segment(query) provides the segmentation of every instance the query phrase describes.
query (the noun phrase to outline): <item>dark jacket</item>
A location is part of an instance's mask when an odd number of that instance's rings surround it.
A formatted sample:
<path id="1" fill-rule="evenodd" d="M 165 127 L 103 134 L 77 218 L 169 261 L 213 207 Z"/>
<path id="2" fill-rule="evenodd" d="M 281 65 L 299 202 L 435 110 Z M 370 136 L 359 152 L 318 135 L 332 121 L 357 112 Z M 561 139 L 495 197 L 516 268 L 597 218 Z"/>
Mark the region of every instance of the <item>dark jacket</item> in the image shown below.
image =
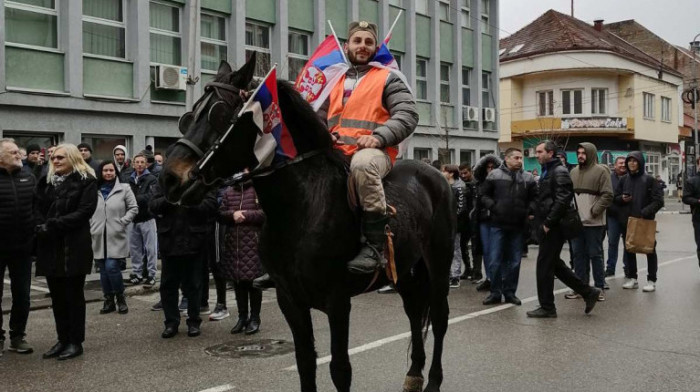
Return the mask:
<path id="1" fill-rule="evenodd" d="M 607 219 L 614 219 L 618 220 L 620 215 L 621 206 L 614 202 L 607 208 Z M 614 193 L 618 185 L 620 180 L 624 175 L 619 177 L 613 169 L 611 176 L 611 182 L 612 188 Z"/>
<path id="2" fill-rule="evenodd" d="M 201 203 L 195 206 L 185 206 L 172 204 L 167 201 L 157 185 L 155 195 L 149 204 L 151 212 L 156 219 L 160 254 L 165 257 L 172 256 L 178 256 L 195 254 L 206 251 L 207 235 L 210 234 L 211 218 L 217 213 L 216 191 L 207 193 Z"/>
<path id="3" fill-rule="evenodd" d="M 264 213 L 259 204 L 251 181 L 227 188 L 223 193 L 221 206 L 219 210 L 219 222 L 225 225 L 225 230 L 220 268 L 223 276 L 229 280 L 252 280 L 263 274 L 258 250 L 259 234 L 265 219 Z M 235 223 L 233 217 L 234 211 L 244 211 L 245 220 L 240 223 Z"/>
<path id="4" fill-rule="evenodd" d="M 474 197 L 476 192 L 473 180 L 467 182 L 461 181 L 464 185 L 464 192 L 465 206 L 463 214 L 458 214 L 458 224 L 457 228 L 458 232 L 464 234 L 470 230 L 470 214 L 473 209 L 474 203 Z"/>
<path id="5" fill-rule="evenodd" d="M 30 253 L 36 223 L 34 215 L 34 191 L 37 184 L 34 176 L 21 168 L 18 168 L 10 173 L 6 169 L 0 168 L 0 253 L 8 252 L 12 253 L 17 252 Z"/>
<path id="6" fill-rule="evenodd" d="M 21 170 L 29 174 L 31 174 L 37 179 L 41 177 L 43 168 L 49 166 L 47 165 L 42 165 L 34 164 L 26 160 L 23 160 L 23 166 Z"/>
<path id="7" fill-rule="evenodd" d="M 572 200 L 574 196 L 573 185 L 569 172 L 557 157 L 555 158 L 543 165 L 539 185 L 536 220 L 538 229 L 542 225 L 546 226 L 551 229 L 557 228 L 561 220 L 565 215 L 568 209 L 573 209 Z"/>
<path id="8" fill-rule="evenodd" d="M 456 179 L 451 185 L 451 188 L 454 194 L 458 220 L 462 216 L 467 212 L 468 213 L 467 207 L 466 196 L 466 187 L 464 182 L 460 179 Z"/>
<path id="9" fill-rule="evenodd" d="M 491 215 L 490 211 L 481 203 L 481 194 L 482 190 L 481 186 L 486 180 L 488 174 L 487 169 L 488 164 L 491 163 L 495 170 L 502 164 L 501 160 L 494 155 L 488 154 L 480 159 L 473 171 L 473 175 L 475 182 L 474 186 L 473 209 L 470 215 L 472 226 L 490 221 Z"/>
<path id="10" fill-rule="evenodd" d="M 628 156 L 625 162 L 628 171 L 626 175 L 621 178 L 616 188 L 615 193 L 614 201 L 620 208 L 619 222 L 626 227 L 629 216 L 647 219 L 654 219 L 657 212 L 664 206 L 663 193 L 662 188 L 656 180 L 645 172 L 645 160 L 642 153 L 638 151 L 633 151 Z M 628 164 L 630 158 L 636 159 L 639 163 L 639 169 L 637 173 L 631 173 Z M 625 203 L 622 198 L 622 194 L 628 194 L 632 196 L 632 201 Z"/>
<path id="11" fill-rule="evenodd" d="M 37 276 L 74 276 L 90 274 L 92 268 L 93 256 L 90 228 L 90 220 L 97 206 L 97 187 L 95 178 L 89 175 L 83 179 L 79 173 L 75 172 L 66 177 L 63 183 L 57 186 L 46 182 L 46 177 L 42 177 L 38 183 L 36 194 L 37 200 L 37 210 L 40 222 L 46 225 L 46 232 L 38 232 L 37 245 L 37 255 L 36 272 Z"/>
<path id="12" fill-rule="evenodd" d="M 683 193 L 682 202 L 690 206 L 692 217 L 692 222 L 700 222 L 700 172 L 687 180 Z"/>
<path id="13" fill-rule="evenodd" d="M 162 166 L 159 164 L 155 162 L 148 166 L 148 169 L 151 174 L 157 178 L 159 177 L 160 173 L 162 170 Z"/>
<path id="14" fill-rule="evenodd" d="M 99 169 L 99 166 L 101 162 L 95 159 L 92 156 L 86 160 L 85 159 L 85 163 L 87 163 L 95 172 L 96 174 L 96 176 Z"/>
<path id="15" fill-rule="evenodd" d="M 527 217 L 534 214 L 536 208 L 537 186 L 531 173 L 522 170 L 512 171 L 503 163 L 499 168 L 492 171 L 481 186 L 481 204 L 490 212 L 492 225 L 509 230 L 527 230 Z"/>
<path id="16" fill-rule="evenodd" d="M 143 174 L 139 177 L 136 176 L 135 170 L 128 179 L 128 182 L 131 187 L 136 199 L 139 210 L 139 212 L 132 222 L 137 223 L 148 221 L 154 217 L 149 208 L 149 203 L 152 199 L 157 191 L 157 181 L 159 180 L 146 169 Z"/>

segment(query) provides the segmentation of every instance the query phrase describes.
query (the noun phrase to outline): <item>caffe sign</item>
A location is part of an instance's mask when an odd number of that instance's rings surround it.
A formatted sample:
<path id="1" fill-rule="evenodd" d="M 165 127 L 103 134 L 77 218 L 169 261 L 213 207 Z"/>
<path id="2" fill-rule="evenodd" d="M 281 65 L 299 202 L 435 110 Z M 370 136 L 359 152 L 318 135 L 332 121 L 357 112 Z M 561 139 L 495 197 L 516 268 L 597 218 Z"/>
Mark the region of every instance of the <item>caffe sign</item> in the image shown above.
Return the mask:
<path id="1" fill-rule="evenodd" d="M 627 129 L 627 118 L 563 118 L 561 125 L 561 129 L 571 129 L 594 128 Z"/>

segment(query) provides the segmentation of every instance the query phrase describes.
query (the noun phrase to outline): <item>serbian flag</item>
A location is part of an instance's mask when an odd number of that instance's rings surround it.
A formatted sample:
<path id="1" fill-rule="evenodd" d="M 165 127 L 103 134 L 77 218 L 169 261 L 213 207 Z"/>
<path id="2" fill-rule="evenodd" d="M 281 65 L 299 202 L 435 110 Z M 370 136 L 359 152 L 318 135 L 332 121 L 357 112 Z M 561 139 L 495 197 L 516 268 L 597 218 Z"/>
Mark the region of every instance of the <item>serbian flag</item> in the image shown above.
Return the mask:
<path id="1" fill-rule="evenodd" d="M 337 40 L 334 35 L 329 35 L 316 49 L 300 73 L 295 83 L 295 88 L 311 105 L 316 112 L 329 95 L 332 89 L 349 68 L 341 48 Z"/>
<path id="2" fill-rule="evenodd" d="M 239 116 L 248 113 L 252 113 L 254 123 L 260 131 L 255 146 L 255 153 L 260 168 L 275 162 L 291 159 L 298 155 L 290 133 L 283 120 L 280 110 L 277 87 L 276 64 L 268 73 L 240 112 Z"/>
<path id="3" fill-rule="evenodd" d="M 391 37 L 390 33 L 378 49 L 373 60 L 369 63 L 376 66 L 382 65 L 381 66 L 394 70 L 400 70 L 397 62 L 391 53 L 388 47 L 388 44 Z"/>

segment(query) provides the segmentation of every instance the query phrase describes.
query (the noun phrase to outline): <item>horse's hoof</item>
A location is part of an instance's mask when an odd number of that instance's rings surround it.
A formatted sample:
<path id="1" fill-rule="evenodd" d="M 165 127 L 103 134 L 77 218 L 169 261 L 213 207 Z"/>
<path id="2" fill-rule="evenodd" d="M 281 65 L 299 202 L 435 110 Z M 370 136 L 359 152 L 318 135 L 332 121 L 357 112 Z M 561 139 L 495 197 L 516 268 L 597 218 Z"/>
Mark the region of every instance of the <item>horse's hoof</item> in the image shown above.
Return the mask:
<path id="1" fill-rule="evenodd" d="M 410 376 L 406 376 L 403 387 L 403 392 L 421 392 L 424 381 L 423 377 Z"/>

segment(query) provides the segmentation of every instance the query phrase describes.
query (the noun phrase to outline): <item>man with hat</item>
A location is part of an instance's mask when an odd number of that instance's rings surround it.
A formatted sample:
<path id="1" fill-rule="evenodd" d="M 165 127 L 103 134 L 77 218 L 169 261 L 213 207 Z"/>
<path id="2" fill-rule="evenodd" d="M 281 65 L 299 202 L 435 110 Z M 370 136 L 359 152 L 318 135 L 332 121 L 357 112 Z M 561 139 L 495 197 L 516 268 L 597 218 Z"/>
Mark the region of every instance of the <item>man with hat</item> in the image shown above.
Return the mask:
<path id="1" fill-rule="evenodd" d="M 93 151 L 91 145 L 87 143 L 81 143 L 77 145 L 77 147 L 81 154 L 85 162 L 97 172 L 98 171 L 100 162 L 99 162 L 92 158 L 92 153 Z"/>
<path id="2" fill-rule="evenodd" d="M 398 144 L 404 140 L 415 130 L 418 120 L 414 97 L 399 71 L 371 64 L 380 44 L 375 24 L 364 21 L 356 21 L 349 24 L 348 40 L 343 49 L 351 67 L 333 88 L 329 97 L 319 110 L 319 115 L 326 122 L 338 148 L 350 159 L 350 169 L 363 211 L 362 230 L 366 243 L 358 255 L 348 265 L 349 271 L 357 273 L 371 273 L 384 263 L 383 251 L 386 244 L 385 228 L 389 220 L 382 180 L 390 171 L 398 153 Z"/>
<path id="3" fill-rule="evenodd" d="M 36 179 L 39 179 L 41 172 L 43 161 L 41 155 L 41 149 L 38 144 L 31 144 L 26 147 L 27 155 L 25 160 L 22 161 L 23 165 L 22 170 L 29 174 L 33 174 Z"/>

